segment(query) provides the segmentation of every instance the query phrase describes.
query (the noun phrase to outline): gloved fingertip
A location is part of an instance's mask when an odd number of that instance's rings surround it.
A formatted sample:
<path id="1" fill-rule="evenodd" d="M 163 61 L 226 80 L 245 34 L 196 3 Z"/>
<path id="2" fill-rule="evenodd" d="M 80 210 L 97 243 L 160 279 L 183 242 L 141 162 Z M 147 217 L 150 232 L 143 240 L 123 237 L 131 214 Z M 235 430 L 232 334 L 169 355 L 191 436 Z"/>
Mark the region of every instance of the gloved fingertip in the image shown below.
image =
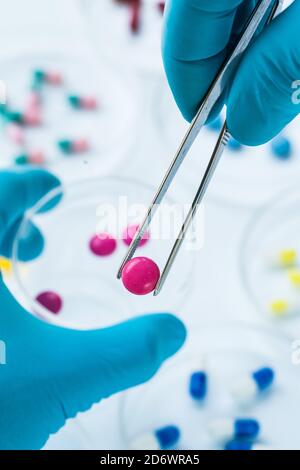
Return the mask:
<path id="1" fill-rule="evenodd" d="M 166 314 L 158 314 L 153 316 L 153 323 L 155 326 L 155 333 L 157 336 L 158 346 L 158 350 L 161 362 L 167 359 L 175 354 L 183 345 L 186 339 L 187 333 L 186 329 L 183 323 L 174 315 L 165 313 Z"/>

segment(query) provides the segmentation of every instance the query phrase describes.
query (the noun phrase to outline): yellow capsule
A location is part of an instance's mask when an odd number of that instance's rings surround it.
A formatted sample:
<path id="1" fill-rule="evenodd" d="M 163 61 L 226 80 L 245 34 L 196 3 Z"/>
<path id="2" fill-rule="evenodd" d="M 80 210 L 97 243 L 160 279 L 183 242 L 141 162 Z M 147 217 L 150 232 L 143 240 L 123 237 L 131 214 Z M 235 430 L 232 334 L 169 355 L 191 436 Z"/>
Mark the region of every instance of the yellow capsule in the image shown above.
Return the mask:
<path id="1" fill-rule="evenodd" d="M 288 276 L 289 279 L 292 284 L 297 287 L 300 287 L 300 270 L 294 269 L 289 271 Z"/>
<path id="2" fill-rule="evenodd" d="M 2 257 L 0 257 L 0 271 L 2 271 L 7 274 L 12 272 L 12 262 L 6 258 Z"/>
<path id="3" fill-rule="evenodd" d="M 270 308 L 272 315 L 273 315 L 277 317 L 282 317 L 286 316 L 291 312 L 291 308 L 289 304 L 286 300 L 283 299 L 279 299 L 274 301 L 270 303 Z"/>
<path id="4" fill-rule="evenodd" d="M 278 255 L 279 262 L 282 267 L 294 267 L 297 261 L 297 254 L 296 250 L 292 249 L 284 249 L 286 250 L 282 250 Z"/>

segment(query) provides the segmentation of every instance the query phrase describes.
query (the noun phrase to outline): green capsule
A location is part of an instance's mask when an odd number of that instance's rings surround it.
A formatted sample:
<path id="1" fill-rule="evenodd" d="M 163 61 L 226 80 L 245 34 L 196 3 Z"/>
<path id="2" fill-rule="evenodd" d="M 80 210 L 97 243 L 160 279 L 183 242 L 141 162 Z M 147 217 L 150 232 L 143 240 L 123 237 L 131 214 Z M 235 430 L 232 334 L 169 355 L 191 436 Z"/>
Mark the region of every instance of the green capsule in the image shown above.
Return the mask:
<path id="1" fill-rule="evenodd" d="M 73 148 L 72 141 L 65 139 L 63 140 L 58 141 L 58 146 L 61 151 L 66 154 L 69 154 L 73 152 Z"/>
<path id="2" fill-rule="evenodd" d="M 21 154 L 14 158 L 16 159 L 14 160 L 16 165 L 23 165 L 27 164 L 29 160 L 28 155 L 24 154 Z"/>
<path id="3" fill-rule="evenodd" d="M 75 95 L 69 95 L 68 98 L 69 104 L 74 108 L 79 109 L 81 106 L 81 100 L 79 96 Z"/>

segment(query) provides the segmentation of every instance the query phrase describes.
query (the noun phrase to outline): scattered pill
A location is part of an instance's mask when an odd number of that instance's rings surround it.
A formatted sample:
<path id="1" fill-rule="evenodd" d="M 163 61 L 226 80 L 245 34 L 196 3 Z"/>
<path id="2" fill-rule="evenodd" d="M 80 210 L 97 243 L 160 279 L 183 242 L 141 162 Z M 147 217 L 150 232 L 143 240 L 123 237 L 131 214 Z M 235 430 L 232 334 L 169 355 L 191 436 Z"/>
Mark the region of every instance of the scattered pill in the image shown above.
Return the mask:
<path id="1" fill-rule="evenodd" d="M 51 291 L 47 291 L 42 293 L 41 293 L 36 297 L 36 301 L 52 313 L 57 314 L 61 311 L 63 304 L 61 297 L 56 293 Z"/>
<path id="2" fill-rule="evenodd" d="M 14 123 L 10 123 L 7 127 L 7 135 L 9 139 L 13 142 L 18 145 L 23 145 L 25 141 L 25 135 L 22 126 L 21 126 L 18 124 Z"/>
<path id="3" fill-rule="evenodd" d="M 165 1 L 159 1 L 157 5 L 160 12 L 163 14 L 165 9 Z"/>
<path id="4" fill-rule="evenodd" d="M 298 314 L 300 313 L 300 305 L 298 301 L 296 300 L 278 299 L 274 299 L 270 304 L 269 308 L 271 315 L 278 318 L 283 317 L 285 317 Z"/>
<path id="5" fill-rule="evenodd" d="M 37 165 L 43 165 L 46 161 L 44 153 L 41 151 L 32 151 L 28 153 L 24 153 L 17 156 L 14 161 L 16 165 L 24 165 L 28 164 Z"/>
<path id="6" fill-rule="evenodd" d="M 282 136 L 277 136 L 271 143 L 271 147 L 273 155 L 277 158 L 281 160 L 286 160 L 290 158 L 292 154 L 292 147 L 291 143 L 286 137 Z"/>
<path id="7" fill-rule="evenodd" d="M 39 93 L 32 90 L 27 99 L 26 107 L 39 107 L 41 103 L 41 97 Z"/>
<path id="8" fill-rule="evenodd" d="M 39 106 L 33 105 L 35 106 L 27 106 L 27 107 L 24 112 L 23 119 L 24 123 L 29 126 L 37 126 L 41 125 L 42 121 L 42 117 L 41 110 Z"/>
<path id="9" fill-rule="evenodd" d="M 262 444 L 254 443 L 249 442 L 241 440 L 235 440 L 228 442 L 224 450 L 229 451 L 266 451 L 273 450 L 273 449 L 269 447 Z"/>
<path id="10" fill-rule="evenodd" d="M 278 251 L 277 253 L 273 253 L 269 255 L 267 255 L 266 260 L 267 264 L 272 268 L 289 268 L 294 267 L 297 263 L 297 261 L 298 255 L 296 250 L 292 248 L 288 248 Z"/>
<path id="11" fill-rule="evenodd" d="M 123 269 L 122 274 L 122 280 L 125 287 L 128 291 L 136 295 L 146 295 L 153 291 L 156 286 L 160 276 L 160 272 L 158 267 L 155 262 L 148 258 L 144 257 L 136 257 L 126 263 Z"/>
<path id="12" fill-rule="evenodd" d="M 141 1 L 139 0 L 132 0 L 129 5 L 130 9 L 130 26 L 131 32 L 135 34 L 139 31 L 140 27 L 140 21 L 141 5 Z"/>
<path id="13" fill-rule="evenodd" d="M 62 79 L 62 75 L 57 71 L 48 71 L 40 69 L 38 69 L 34 71 L 33 76 L 33 83 L 36 85 L 41 85 L 45 83 L 47 83 L 53 85 L 61 85 L 63 80 Z"/>
<path id="14" fill-rule="evenodd" d="M 134 224 L 127 226 L 122 235 L 122 239 L 128 247 L 131 243 L 135 235 L 139 228 L 139 224 Z M 139 247 L 141 247 L 145 245 L 149 240 L 150 239 L 150 235 L 148 231 L 146 231 L 141 239 L 139 243 Z"/>
<path id="15" fill-rule="evenodd" d="M 248 404 L 252 402 L 261 394 L 269 390 L 273 384 L 275 379 L 275 373 L 273 369 L 268 367 L 264 367 L 259 369 L 248 376 L 243 377 L 234 384 L 232 388 L 232 394 L 236 401 L 242 405 Z"/>
<path id="16" fill-rule="evenodd" d="M 107 233 L 100 233 L 94 236 L 93 236 L 91 240 L 89 245 L 92 252 L 97 256 L 108 256 L 112 254 L 116 249 L 117 247 L 117 243 L 115 238 L 111 235 Z"/>
<path id="17" fill-rule="evenodd" d="M 82 138 L 84 139 L 75 139 L 73 140 L 65 139 L 58 141 L 58 146 L 61 151 L 66 154 L 81 153 L 88 151 L 90 147 L 88 142 L 87 139 Z"/>
<path id="18" fill-rule="evenodd" d="M 173 448 L 178 442 L 180 438 L 180 429 L 176 426 L 171 425 L 159 429 L 153 433 L 148 433 L 140 437 L 135 439 L 131 442 L 130 447 L 133 450 L 167 450 Z"/>
<path id="19" fill-rule="evenodd" d="M 62 74 L 57 71 L 50 71 L 46 73 L 46 82 L 49 84 L 58 86 L 62 84 L 63 82 Z"/>
<path id="20" fill-rule="evenodd" d="M 9 259 L 2 257 L 0 257 L 0 273 L 1 271 L 7 273 L 13 272 L 12 271 L 12 263 Z"/>
<path id="21" fill-rule="evenodd" d="M 299 286 L 300 288 L 300 270 L 298 269 L 293 269 L 288 272 L 288 278 L 292 285 L 298 288 Z"/>
<path id="22" fill-rule="evenodd" d="M 91 96 L 87 96 L 81 97 L 77 95 L 68 95 L 68 100 L 71 106 L 76 109 L 90 110 L 94 110 L 97 109 L 98 105 L 97 100 L 95 97 Z"/>
<path id="23" fill-rule="evenodd" d="M 16 123 L 19 124 L 23 124 L 24 120 L 23 118 L 23 114 L 22 113 L 17 111 L 7 110 L 7 111 L 5 115 L 6 119 L 10 122 Z"/>
<path id="24" fill-rule="evenodd" d="M 201 401 L 205 398 L 207 394 L 207 390 L 208 378 L 206 372 L 200 371 L 193 373 L 190 378 L 189 387 L 189 392 L 191 397 L 195 400 Z"/>
<path id="25" fill-rule="evenodd" d="M 209 428 L 210 433 L 215 440 L 223 442 L 230 440 L 239 440 L 244 439 L 248 440 L 253 441 L 258 437 L 260 430 L 260 426 L 257 420 L 251 419 L 216 419 L 210 423 Z"/>

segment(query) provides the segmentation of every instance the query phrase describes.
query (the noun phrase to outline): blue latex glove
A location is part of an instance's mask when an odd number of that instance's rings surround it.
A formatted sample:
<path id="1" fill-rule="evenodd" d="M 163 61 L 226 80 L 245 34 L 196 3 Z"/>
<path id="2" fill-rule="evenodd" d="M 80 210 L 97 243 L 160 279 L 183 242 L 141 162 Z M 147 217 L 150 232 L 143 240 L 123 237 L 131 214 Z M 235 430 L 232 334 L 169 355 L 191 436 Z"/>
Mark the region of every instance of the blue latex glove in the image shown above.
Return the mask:
<path id="1" fill-rule="evenodd" d="M 284 128 L 300 111 L 300 83 L 293 85 L 299 88 L 293 90 L 292 85 L 296 80 L 300 80 L 300 48 L 299 33 L 300 1 L 295 0 L 293 4 L 270 24 L 255 40 L 246 53 L 238 69 L 234 82 L 214 111 L 215 116 L 225 101 L 228 105 L 227 120 L 230 131 L 237 140 L 246 145 L 256 145 L 264 143 L 272 138 Z M 167 0 L 163 44 L 163 57 L 168 80 L 178 106 L 186 119 L 191 121 L 226 55 L 228 46 L 240 31 L 256 2 L 251 0 Z"/>
<path id="2" fill-rule="evenodd" d="M 45 443 L 51 433 L 55 433 L 62 426 L 68 418 L 73 417 L 80 411 L 87 410 L 95 403 L 115 393 L 141 383 L 151 378 L 161 365 L 163 361 L 175 353 L 182 345 L 185 339 L 185 328 L 179 320 L 168 314 L 151 315 L 139 318 L 107 329 L 91 331 L 75 331 L 61 328 L 42 322 L 25 311 L 14 299 L 4 284 L 0 275 L 0 339 L 6 343 L 7 365 L 0 365 L 0 449 L 40 449 Z M 39 169 L 16 173 L 7 171 L 0 173 L 0 244 L 1 252 L 8 256 L 11 246 L 11 240 L 23 212 L 59 182 L 54 176 Z M 35 227 L 28 236 L 27 248 L 33 257 L 42 249 L 43 239 Z"/>

